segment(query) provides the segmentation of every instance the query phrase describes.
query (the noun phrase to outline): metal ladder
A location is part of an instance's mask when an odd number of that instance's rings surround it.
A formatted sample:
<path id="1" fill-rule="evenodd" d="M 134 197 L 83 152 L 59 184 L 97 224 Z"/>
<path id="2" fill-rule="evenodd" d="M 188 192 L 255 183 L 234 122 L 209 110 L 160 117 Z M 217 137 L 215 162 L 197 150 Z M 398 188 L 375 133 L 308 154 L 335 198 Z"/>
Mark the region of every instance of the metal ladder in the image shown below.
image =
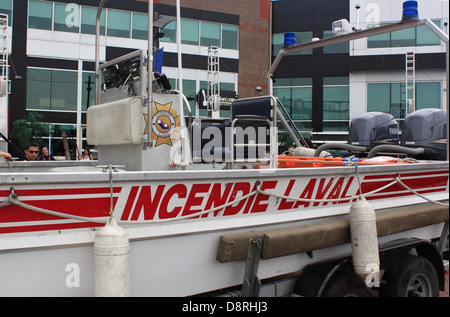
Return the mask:
<path id="1" fill-rule="evenodd" d="M 274 163 L 275 158 L 274 157 L 273 142 L 274 144 L 273 135 L 273 126 L 270 120 L 263 118 L 237 118 L 231 122 L 231 144 L 230 148 L 231 164 L 231 169 L 234 169 L 235 164 L 267 163 L 270 168 L 274 168 L 276 163 Z M 243 142 L 244 137 L 241 137 L 240 144 L 235 139 L 237 136 L 235 123 L 239 122 L 263 122 L 268 123 L 269 133 L 263 134 L 259 131 L 259 135 L 253 135 L 259 139 L 253 140 L 248 143 Z M 245 158 L 243 155 L 245 148 L 252 152 L 256 156 Z M 269 135 L 269 143 L 263 142 L 259 142 L 262 135 L 265 139 Z M 263 158 L 257 155 L 266 152 L 267 147 L 269 151 Z M 235 157 L 235 153 L 238 153 L 238 157 Z M 246 132 L 244 130 L 240 132 Z M 264 130 L 268 129 L 262 128 Z"/>
<path id="2" fill-rule="evenodd" d="M 8 30 L 8 16 L 4 14 L 0 14 L 0 97 L 5 95 L 10 94 L 10 82 L 8 79 L 8 73 L 9 69 L 8 60 L 8 51 L 7 44 L 8 38 L 7 34 Z"/>
<path id="3" fill-rule="evenodd" d="M 415 52 L 407 52 L 405 60 L 405 80 L 406 78 L 405 87 L 405 91 L 406 111 L 406 115 L 407 115 L 415 111 Z"/>
<path id="4" fill-rule="evenodd" d="M 220 97 L 219 64 L 219 47 L 215 46 L 211 46 L 208 50 L 208 60 L 207 83 L 207 109 L 212 112 L 212 118 L 220 118 Z"/>

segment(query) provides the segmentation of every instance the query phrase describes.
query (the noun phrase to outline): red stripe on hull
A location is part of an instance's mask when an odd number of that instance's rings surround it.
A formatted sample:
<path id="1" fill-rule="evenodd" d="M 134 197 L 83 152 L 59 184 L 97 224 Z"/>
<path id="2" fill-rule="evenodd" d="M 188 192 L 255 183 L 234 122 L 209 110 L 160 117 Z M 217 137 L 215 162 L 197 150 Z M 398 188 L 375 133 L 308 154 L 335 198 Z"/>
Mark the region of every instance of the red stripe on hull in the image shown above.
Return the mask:
<path id="1" fill-rule="evenodd" d="M 398 175 L 401 178 L 401 179 L 405 177 L 417 177 L 424 176 L 443 175 L 447 175 L 447 179 L 448 177 L 448 170 L 443 170 L 441 171 L 424 172 L 412 173 L 403 173 Z M 397 174 L 386 174 L 382 175 L 375 175 L 365 176 L 364 179 L 365 180 L 382 179 L 386 178 L 387 179 L 391 179 L 393 180 L 397 175 Z"/>
<path id="2" fill-rule="evenodd" d="M 375 200 L 389 198 L 401 197 L 406 196 L 410 196 L 414 195 L 415 197 L 415 194 L 408 191 L 409 192 L 399 193 L 389 194 L 385 195 L 373 196 L 367 196 L 366 199 L 369 200 Z M 440 192 L 444 192 L 447 190 L 444 188 L 439 188 L 441 189 L 424 190 L 416 191 L 420 194 L 435 193 Z"/>
<path id="3" fill-rule="evenodd" d="M 405 185 L 414 190 L 419 189 L 425 189 L 441 187 L 446 187 L 448 180 L 448 176 L 437 176 L 439 177 L 426 178 L 406 179 L 402 179 L 402 181 Z M 391 179 L 387 181 L 371 182 L 364 182 L 361 184 L 362 192 L 365 193 L 371 192 L 388 184 L 391 183 Z M 402 185 L 397 183 L 380 192 L 387 193 L 398 191 L 404 191 L 405 189 Z"/>
<path id="4" fill-rule="evenodd" d="M 25 201 L 28 205 L 71 215 L 74 215 L 86 217 L 102 217 L 109 216 L 110 208 L 110 197 L 105 197 L 103 198 L 90 198 L 72 199 L 39 200 Z M 54 216 L 30 210 L 14 205 L 10 205 L 6 207 L 3 207 L 0 213 L 0 223 L 31 221 L 40 221 L 60 219 L 65 219 L 63 218 Z M 118 199 L 119 198 L 113 198 L 113 205 L 114 207 Z"/>

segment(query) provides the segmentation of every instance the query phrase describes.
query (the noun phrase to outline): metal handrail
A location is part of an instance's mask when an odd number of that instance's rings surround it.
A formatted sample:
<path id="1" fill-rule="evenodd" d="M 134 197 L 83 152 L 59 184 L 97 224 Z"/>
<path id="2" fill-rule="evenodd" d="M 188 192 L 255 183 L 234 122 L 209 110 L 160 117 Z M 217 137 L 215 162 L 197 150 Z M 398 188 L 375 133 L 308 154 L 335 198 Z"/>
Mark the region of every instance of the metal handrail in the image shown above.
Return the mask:
<path id="1" fill-rule="evenodd" d="M 238 117 L 233 120 L 231 124 L 231 138 L 230 143 L 231 141 L 230 150 L 231 157 L 230 159 L 231 165 L 231 169 L 235 168 L 234 167 L 234 163 L 237 162 L 234 157 L 234 147 L 238 145 L 241 146 L 254 146 L 258 147 L 259 146 L 263 146 L 267 147 L 267 143 L 261 144 L 257 143 L 254 145 L 245 144 L 247 145 L 237 144 L 235 144 L 234 139 L 234 131 L 235 123 L 238 121 L 255 121 L 266 122 L 269 124 L 269 128 L 272 129 L 272 123 L 269 119 L 265 118 L 260 118 L 254 117 L 248 116 L 250 117 L 242 117 L 240 118 Z M 269 150 L 269 158 L 267 159 L 263 159 L 255 157 L 255 162 L 268 161 L 269 161 L 272 168 L 273 168 L 272 159 L 273 153 L 271 145 L 272 141 L 270 137 Z M 251 162 L 249 161 L 245 161 L 245 158 L 243 162 Z"/>
<path id="2" fill-rule="evenodd" d="M 290 116 L 287 112 L 284 106 L 281 102 L 278 97 L 274 98 L 276 99 L 277 103 L 282 110 L 285 116 L 284 118 L 280 112 L 278 115 L 280 119 L 280 120 L 290 136 L 298 147 L 302 146 L 302 144 L 300 144 L 299 139 L 301 139 L 304 146 L 309 148 L 309 147 L 302 135 L 295 124 Z M 293 130 L 292 129 L 288 126 L 288 122 L 290 123 L 293 128 Z M 297 134 L 297 136 L 294 135 L 293 131 L 294 130 Z M 277 110 L 278 112 L 278 107 Z M 287 122 L 286 120 L 287 117 Z"/>

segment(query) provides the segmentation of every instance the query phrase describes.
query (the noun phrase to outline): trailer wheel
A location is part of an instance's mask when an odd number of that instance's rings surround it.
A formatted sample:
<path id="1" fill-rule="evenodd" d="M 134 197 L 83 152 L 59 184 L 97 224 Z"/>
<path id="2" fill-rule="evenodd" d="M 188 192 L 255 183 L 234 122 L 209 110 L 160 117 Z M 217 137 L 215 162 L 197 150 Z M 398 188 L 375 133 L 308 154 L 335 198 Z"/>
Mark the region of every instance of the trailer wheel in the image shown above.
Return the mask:
<path id="1" fill-rule="evenodd" d="M 328 283 L 321 297 L 373 297 L 372 291 L 366 285 L 363 281 L 352 272 L 341 271 L 337 273 L 331 279 Z"/>
<path id="2" fill-rule="evenodd" d="M 380 296 L 387 297 L 439 297 L 439 285 L 437 273 L 430 261 L 423 257 L 409 254 L 400 266 L 399 270 L 395 273 L 385 273 L 383 278 L 387 283 L 380 288 Z"/>

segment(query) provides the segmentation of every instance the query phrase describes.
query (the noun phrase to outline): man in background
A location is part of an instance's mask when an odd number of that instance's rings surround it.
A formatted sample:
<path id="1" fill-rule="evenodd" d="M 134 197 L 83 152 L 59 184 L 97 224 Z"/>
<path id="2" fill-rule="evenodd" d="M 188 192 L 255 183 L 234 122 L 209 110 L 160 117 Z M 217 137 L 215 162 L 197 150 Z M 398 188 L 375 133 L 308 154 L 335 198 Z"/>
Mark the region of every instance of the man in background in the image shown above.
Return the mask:
<path id="1" fill-rule="evenodd" d="M 43 148 L 42 146 L 42 155 L 38 157 L 37 161 L 46 161 L 55 160 L 55 158 L 51 155 L 49 155 L 49 152 L 48 147 L 44 146 Z"/>
<path id="2" fill-rule="evenodd" d="M 34 142 L 29 142 L 24 152 L 28 161 L 36 161 L 37 157 L 38 159 L 39 149 L 38 144 Z"/>

